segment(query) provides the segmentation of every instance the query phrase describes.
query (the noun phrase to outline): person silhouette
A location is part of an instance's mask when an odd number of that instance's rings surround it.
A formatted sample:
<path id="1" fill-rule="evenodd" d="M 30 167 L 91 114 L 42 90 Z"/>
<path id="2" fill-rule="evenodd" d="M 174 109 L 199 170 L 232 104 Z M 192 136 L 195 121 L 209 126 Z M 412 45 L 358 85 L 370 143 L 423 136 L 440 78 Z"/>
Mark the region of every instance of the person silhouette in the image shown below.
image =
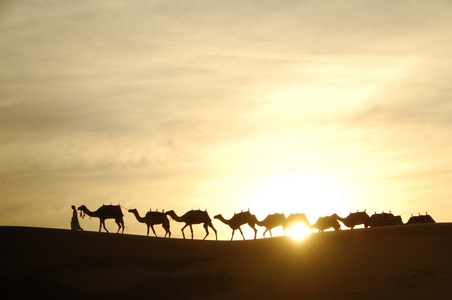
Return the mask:
<path id="1" fill-rule="evenodd" d="M 78 218 L 77 211 L 76 207 L 73 205 L 71 207 L 73 211 L 73 215 L 71 219 L 71 230 L 74 231 L 83 231 L 83 230 L 80 225 L 79 222 Z"/>

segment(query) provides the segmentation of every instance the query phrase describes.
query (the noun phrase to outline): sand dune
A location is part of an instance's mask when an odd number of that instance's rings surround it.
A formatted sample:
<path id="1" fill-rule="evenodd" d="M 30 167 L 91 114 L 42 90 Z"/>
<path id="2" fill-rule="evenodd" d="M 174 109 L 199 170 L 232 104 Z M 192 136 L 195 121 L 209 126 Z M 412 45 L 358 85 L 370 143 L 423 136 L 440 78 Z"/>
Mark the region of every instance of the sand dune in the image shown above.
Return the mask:
<path id="1" fill-rule="evenodd" d="M 168 239 L 141 236 L 86 232 L 72 232 L 68 230 L 20 227 L 0 227 L 2 239 L 1 256 L 2 267 L 0 272 L 2 294 L 14 299 L 21 297 L 37 299 L 158 299 L 197 299 L 201 298 L 216 299 L 448 299 L 452 291 L 452 223 L 411 225 L 317 233 L 300 242 L 284 237 L 246 241 L 211 241 Z"/>

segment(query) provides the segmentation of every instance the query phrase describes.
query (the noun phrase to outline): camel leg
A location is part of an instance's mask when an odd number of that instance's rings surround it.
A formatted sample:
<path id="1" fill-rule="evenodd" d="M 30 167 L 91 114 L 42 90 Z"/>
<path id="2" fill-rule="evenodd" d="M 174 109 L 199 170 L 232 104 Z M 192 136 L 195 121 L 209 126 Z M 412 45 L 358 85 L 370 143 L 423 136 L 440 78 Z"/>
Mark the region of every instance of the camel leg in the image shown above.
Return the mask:
<path id="1" fill-rule="evenodd" d="M 121 225 L 121 224 L 120 220 L 115 220 L 115 221 L 118 226 L 118 230 L 117 232 L 118 234 L 121 229 L 122 228 L 123 228 Z"/>
<path id="2" fill-rule="evenodd" d="M 235 233 L 235 229 L 233 229 L 231 239 L 232 242 L 234 234 Z"/>
<path id="3" fill-rule="evenodd" d="M 185 238 L 184 229 L 189 225 L 187 224 L 181 229 L 184 240 Z"/>
<path id="4" fill-rule="evenodd" d="M 162 225 L 166 232 L 164 237 L 168 236 L 167 235 L 168 233 L 169 235 L 168 237 L 170 238 L 171 234 L 169 226 L 169 222 L 166 222 L 162 224 Z"/>
<path id="5" fill-rule="evenodd" d="M 256 239 L 257 235 L 257 229 L 254 227 L 252 227 L 255 233 L 254 239 Z"/>
<path id="6" fill-rule="evenodd" d="M 155 236 L 156 237 L 157 237 L 156 233 L 154 229 L 153 225 L 150 225 L 151 228 Z"/>
<path id="7" fill-rule="evenodd" d="M 268 230 L 267 227 L 263 234 L 264 239 L 265 237 L 265 235 Z"/>
<path id="8" fill-rule="evenodd" d="M 215 233 L 216 239 L 217 241 L 217 230 L 212 226 L 214 225 L 210 224 L 209 225 Z"/>
<path id="9" fill-rule="evenodd" d="M 147 236 L 149 236 L 149 227 L 151 226 L 147 225 Z"/>
<path id="10" fill-rule="evenodd" d="M 189 225 L 191 233 L 191 238 L 193 241 L 193 230 L 192 225 Z"/>
<path id="11" fill-rule="evenodd" d="M 240 227 L 238 228 L 243 238 L 244 241 L 245 239 L 244 234 L 243 233 Z"/>
<path id="12" fill-rule="evenodd" d="M 206 234 L 204 238 L 203 239 L 204 241 L 209 234 L 208 225 L 207 223 L 203 223 L 205 224 L 203 226 L 206 232 Z"/>
<path id="13" fill-rule="evenodd" d="M 106 227 L 105 224 L 105 220 L 102 220 L 102 223 L 103 227 L 108 234 L 109 232 Z"/>

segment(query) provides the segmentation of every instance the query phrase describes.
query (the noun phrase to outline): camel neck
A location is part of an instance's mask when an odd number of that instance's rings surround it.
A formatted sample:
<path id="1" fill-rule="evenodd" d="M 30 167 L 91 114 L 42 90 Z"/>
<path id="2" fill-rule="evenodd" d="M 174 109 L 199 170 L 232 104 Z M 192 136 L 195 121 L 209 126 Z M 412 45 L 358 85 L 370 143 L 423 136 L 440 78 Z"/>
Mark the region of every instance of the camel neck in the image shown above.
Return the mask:
<path id="1" fill-rule="evenodd" d="M 97 217 L 97 214 L 95 212 L 91 212 L 88 208 L 85 207 L 85 209 L 83 211 L 85 214 L 91 217 Z"/>
<path id="2" fill-rule="evenodd" d="M 228 225 L 229 225 L 230 221 L 231 220 L 227 220 L 221 215 L 219 215 L 218 218 L 219 220 Z"/>
<path id="3" fill-rule="evenodd" d="M 137 220 L 138 221 L 142 223 L 146 222 L 145 221 L 145 218 L 140 216 L 138 212 L 139 211 L 134 210 L 136 211 L 132 211 L 132 212 L 136 218 Z"/>
<path id="4" fill-rule="evenodd" d="M 168 213 L 171 217 L 172 218 L 176 221 L 179 222 L 184 222 L 183 218 L 178 216 L 174 211 L 172 211 Z"/>

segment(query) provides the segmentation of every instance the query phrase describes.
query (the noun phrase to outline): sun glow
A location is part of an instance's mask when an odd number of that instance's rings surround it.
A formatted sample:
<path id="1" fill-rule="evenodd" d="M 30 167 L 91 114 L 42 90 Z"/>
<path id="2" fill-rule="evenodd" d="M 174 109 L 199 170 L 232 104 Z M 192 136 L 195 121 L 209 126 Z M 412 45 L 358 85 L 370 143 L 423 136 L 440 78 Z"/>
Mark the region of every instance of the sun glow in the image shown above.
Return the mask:
<path id="1" fill-rule="evenodd" d="M 310 229 L 305 225 L 300 223 L 293 225 L 289 230 L 288 228 L 287 233 L 293 240 L 298 241 L 304 240 L 306 238 L 312 233 Z"/>
<path id="2" fill-rule="evenodd" d="M 251 196 L 251 211 L 261 220 L 269 214 L 278 213 L 285 213 L 286 217 L 293 213 L 305 213 L 311 225 L 316 221 L 318 217 L 329 215 L 335 213 L 339 214 L 348 209 L 347 197 L 345 195 L 345 191 L 337 184 L 338 180 L 333 175 L 321 174 L 286 174 L 283 175 L 264 179 L 256 185 Z M 298 225 L 292 229 L 294 236 L 301 236 L 305 230 Z"/>

